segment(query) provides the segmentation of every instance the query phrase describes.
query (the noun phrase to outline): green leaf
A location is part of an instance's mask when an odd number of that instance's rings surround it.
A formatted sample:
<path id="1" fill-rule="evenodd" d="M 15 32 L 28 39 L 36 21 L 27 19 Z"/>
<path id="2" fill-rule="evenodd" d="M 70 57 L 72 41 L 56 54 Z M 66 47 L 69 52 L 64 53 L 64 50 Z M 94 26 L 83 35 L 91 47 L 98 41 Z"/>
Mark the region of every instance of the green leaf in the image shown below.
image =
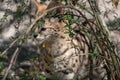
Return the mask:
<path id="1" fill-rule="evenodd" d="M 40 75 L 39 80 L 46 80 L 46 78 L 42 76 L 41 77 Z"/>
<path id="2" fill-rule="evenodd" d="M 3 67 L 3 62 L 0 62 L 0 73 L 2 71 Z"/>
<path id="3" fill-rule="evenodd" d="M 24 36 L 24 38 L 22 40 L 23 43 L 27 41 L 27 37 Z"/>
<path id="4" fill-rule="evenodd" d="M 72 19 L 72 16 L 70 15 L 65 15 L 63 18 L 70 20 Z"/>
<path id="5" fill-rule="evenodd" d="M 80 3 L 80 6 L 79 4 L 80 8 L 84 9 L 85 8 L 85 4 L 84 3 Z"/>
<path id="6" fill-rule="evenodd" d="M 38 28 L 39 28 L 43 26 L 45 22 L 46 21 L 40 21 L 34 25 Z"/>
<path id="7" fill-rule="evenodd" d="M 72 20 L 74 22 L 76 22 L 78 19 L 79 18 L 73 17 Z"/>
<path id="8" fill-rule="evenodd" d="M 94 53 L 92 53 L 89 55 L 93 58 L 96 58 L 97 54 L 93 52 Z"/>

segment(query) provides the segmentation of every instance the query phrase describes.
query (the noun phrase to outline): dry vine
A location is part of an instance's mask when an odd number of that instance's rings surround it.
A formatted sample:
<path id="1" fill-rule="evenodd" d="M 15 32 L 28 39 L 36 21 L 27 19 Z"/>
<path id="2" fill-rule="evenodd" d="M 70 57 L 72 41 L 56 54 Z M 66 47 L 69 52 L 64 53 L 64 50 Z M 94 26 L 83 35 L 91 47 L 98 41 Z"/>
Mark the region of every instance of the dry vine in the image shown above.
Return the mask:
<path id="1" fill-rule="evenodd" d="M 110 72 L 111 72 L 111 76 L 112 78 L 110 79 L 115 80 L 115 78 L 116 74 L 119 80 L 120 78 L 120 71 L 119 66 L 120 66 L 119 62 L 120 64 L 120 60 L 119 58 L 116 54 L 115 49 L 113 48 L 111 43 L 107 35 L 106 34 L 105 29 L 104 31 L 103 27 L 96 17 L 95 15 L 95 18 L 97 22 L 98 23 L 93 23 L 96 26 L 98 26 L 97 29 L 100 30 L 100 36 L 99 38 L 95 31 L 92 25 L 91 24 L 92 22 L 89 21 L 89 19 L 87 19 L 87 17 L 78 9 L 72 6 L 56 6 L 56 7 L 46 10 L 44 13 L 37 18 L 35 19 L 26 32 L 17 37 L 9 46 L 9 47 L 2 52 L 1 56 L 2 56 L 6 55 L 7 51 L 15 45 L 13 44 L 17 44 L 15 43 L 19 42 L 19 44 L 15 51 L 14 52 L 10 61 L 10 63 L 8 67 L 2 80 L 6 80 L 7 74 L 8 76 L 9 71 L 11 68 L 15 59 L 19 53 L 18 53 L 20 49 L 20 48 L 24 42 L 22 42 L 22 40 L 24 37 L 28 37 L 31 32 L 35 26 L 34 25 L 42 18 L 47 15 L 48 12 L 58 8 L 69 8 L 74 10 L 78 12 L 82 18 L 84 18 L 87 22 L 87 23 L 91 29 L 98 44 L 99 44 L 100 49 L 99 53 L 100 51 L 100 55 L 97 55 L 100 57 L 104 59 L 106 64 L 105 64 Z M 114 67 L 115 71 L 115 75 L 114 72 L 112 69 L 112 67 L 113 65 Z M 111 58 L 112 62 L 112 66 L 111 63 L 109 63 L 109 61 Z M 109 60 L 109 55 L 110 57 L 110 58 Z M 78 24 L 80 23 L 75 23 Z M 103 47 L 104 46 L 106 47 Z"/>

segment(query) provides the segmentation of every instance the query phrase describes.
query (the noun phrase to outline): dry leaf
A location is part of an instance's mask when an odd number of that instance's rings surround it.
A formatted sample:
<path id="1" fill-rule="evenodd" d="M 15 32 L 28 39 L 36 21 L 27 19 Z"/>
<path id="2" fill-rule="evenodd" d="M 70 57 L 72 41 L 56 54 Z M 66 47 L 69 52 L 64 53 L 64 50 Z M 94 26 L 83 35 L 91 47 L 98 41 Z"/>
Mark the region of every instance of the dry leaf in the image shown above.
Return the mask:
<path id="1" fill-rule="evenodd" d="M 113 0 L 113 3 L 117 9 L 117 7 L 119 2 L 119 0 Z"/>

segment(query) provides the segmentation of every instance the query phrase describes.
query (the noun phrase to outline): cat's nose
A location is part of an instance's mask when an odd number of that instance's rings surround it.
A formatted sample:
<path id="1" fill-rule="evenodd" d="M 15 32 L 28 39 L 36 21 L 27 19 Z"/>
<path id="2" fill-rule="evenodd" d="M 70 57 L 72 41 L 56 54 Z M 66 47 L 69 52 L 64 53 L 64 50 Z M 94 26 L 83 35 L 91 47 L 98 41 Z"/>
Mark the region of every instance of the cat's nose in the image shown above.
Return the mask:
<path id="1" fill-rule="evenodd" d="M 37 38 L 38 34 L 36 33 L 34 33 L 33 36 L 35 38 Z"/>

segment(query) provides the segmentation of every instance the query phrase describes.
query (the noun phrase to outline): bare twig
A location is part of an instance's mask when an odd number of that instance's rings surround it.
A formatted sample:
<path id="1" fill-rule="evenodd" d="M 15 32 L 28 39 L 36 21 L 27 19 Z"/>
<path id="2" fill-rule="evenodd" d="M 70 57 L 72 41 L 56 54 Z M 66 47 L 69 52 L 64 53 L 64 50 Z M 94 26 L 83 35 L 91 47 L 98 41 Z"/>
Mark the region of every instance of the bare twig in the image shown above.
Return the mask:
<path id="1" fill-rule="evenodd" d="M 20 49 L 20 47 L 18 46 L 15 51 L 10 62 L 9 66 L 8 67 L 2 80 L 6 80 L 7 75 L 9 74 L 9 70 L 10 70 L 13 64 L 15 58 L 18 53 L 18 52 Z M 22 44 L 21 42 L 20 46 Z"/>
<path id="2" fill-rule="evenodd" d="M 1 54 L 1 56 L 5 55 L 5 54 L 9 49 L 13 47 L 13 45 L 22 37 L 20 36 L 12 42 L 8 47 L 8 48 L 4 50 Z"/>

